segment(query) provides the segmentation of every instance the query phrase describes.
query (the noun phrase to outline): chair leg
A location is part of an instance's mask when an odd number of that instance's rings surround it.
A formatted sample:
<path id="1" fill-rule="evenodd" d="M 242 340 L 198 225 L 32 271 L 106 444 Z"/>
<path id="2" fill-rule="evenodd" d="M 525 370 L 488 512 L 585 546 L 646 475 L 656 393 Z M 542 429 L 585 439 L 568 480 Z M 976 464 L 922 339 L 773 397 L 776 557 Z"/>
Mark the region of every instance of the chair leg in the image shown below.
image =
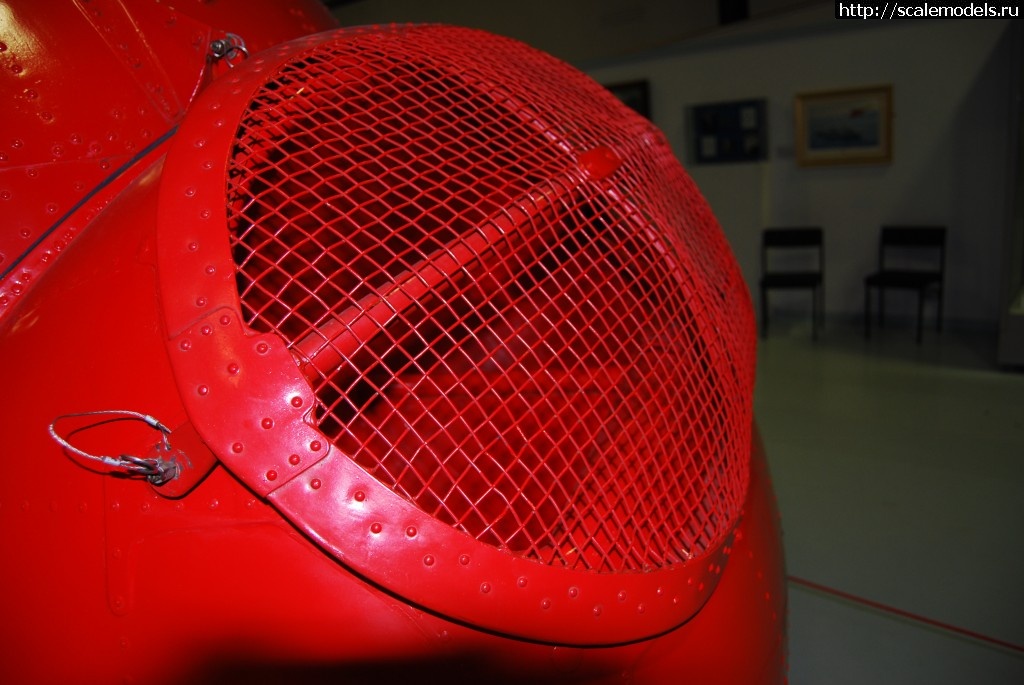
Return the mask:
<path id="1" fill-rule="evenodd" d="M 819 289 L 815 287 L 812 290 L 812 340 L 817 340 L 819 320 Z"/>
<path id="2" fill-rule="evenodd" d="M 923 336 L 923 321 L 925 292 L 919 289 L 918 294 L 918 307 L 917 320 L 916 341 L 919 346 L 922 342 Z"/>
<path id="3" fill-rule="evenodd" d="M 819 314 L 819 326 L 822 330 L 824 329 L 825 299 L 825 287 L 823 281 L 820 287 Z"/>
<path id="4" fill-rule="evenodd" d="M 865 339 L 870 338 L 871 320 L 871 290 L 870 286 L 865 285 L 864 321 L 864 335 Z"/>

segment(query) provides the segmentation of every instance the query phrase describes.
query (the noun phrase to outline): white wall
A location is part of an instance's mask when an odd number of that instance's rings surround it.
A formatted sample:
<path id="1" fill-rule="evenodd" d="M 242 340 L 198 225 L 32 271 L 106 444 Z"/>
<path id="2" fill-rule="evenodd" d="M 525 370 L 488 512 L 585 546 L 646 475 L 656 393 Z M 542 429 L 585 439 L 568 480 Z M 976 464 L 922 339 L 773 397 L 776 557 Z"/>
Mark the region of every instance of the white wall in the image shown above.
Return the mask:
<path id="1" fill-rule="evenodd" d="M 646 78 L 651 86 L 653 119 L 666 135 L 709 201 L 733 246 L 749 284 L 757 284 L 759 229 L 768 224 L 817 224 L 826 229 L 827 271 L 827 316 L 859 317 L 863 308 L 862 276 L 875 265 L 879 225 L 886 223 L 933 223 L 949 225 L 946 318 L 953 323 L 994 326 L 999 319 L 1001 251 L 1009 192 L 1010 63 L 1009 24 L 992 20 L 922 20 L 899 22 L 838 22 L 827 15 L 793 29 L 734 34 L 666 50 L 659 55 L 590 67 L 586 71 L 604 84 Z M 793 153 L 793 98 L 795 93 L 890 83 L 894 94 L 894 155 L 890 165 L 798 168 Z M 691 165 L 686 113 L 695 104 L 759 97 L 768 99 L 771 159 L 759 164 Z M 892 314 L 910 316 L 914 314 L 914 298 L 889 299 Z"/>

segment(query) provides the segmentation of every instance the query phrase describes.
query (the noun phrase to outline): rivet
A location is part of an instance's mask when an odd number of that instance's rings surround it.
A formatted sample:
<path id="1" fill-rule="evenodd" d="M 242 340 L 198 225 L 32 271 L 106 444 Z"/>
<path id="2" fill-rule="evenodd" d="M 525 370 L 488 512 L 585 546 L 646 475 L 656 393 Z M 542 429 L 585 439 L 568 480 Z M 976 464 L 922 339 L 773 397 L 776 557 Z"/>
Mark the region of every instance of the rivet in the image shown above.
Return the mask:
<path id="1" fill-rule="evenodd" d="M 491 587 L 490 583 L 485 582 L 481 584 L 480 589 L 481 593 L 486 594 L 490 592 L 492 588 Z"/>
<path id="2" fill-rule="evenodd" d="M 188 250 L 193 252 L 198 250 L 199 246 L 197 242 L 190 242 L 187 247 Z"/>
<path id="3" fill-rule="evenodd" d="M 664 595 L 664 588 L 660 587 L 659 586 L 656 590 L 656 595 L 660 597 Z"/>
<path id="4" fill-rule="evenodd" d="M 618 593 L 617 596 L 618 601 L 622 602 L 626 601 L 627 597 L 627 593 L 623 590 Z"/>
<path id="5" fill-rule="evenodd" d="M 207 208 L 203 208 L 205 209 L 200 210 L 199 214 L 200 218 L 205 220 L 210 218 L 212 212 Z M 208 271 L 210 268 L 208 266 Z"/>
<path id="6" fill-rule="evenodd" d="M 429 554 L 424 557 L 423 562 L 425 566 L 433 566 L 435 562 L 434 556 Z"/>
<path id="7" fill-rule="evenodd" d="M 240 372 L 240 368 L 239 364 L 235 363 L 230 363 L 227 368 L 227 372 L 231 375 L 236 375 Z"/>
<path id="8" fill-rule="evenodd" d="M 183 339 L 179 345 L 180 349 L 184 351 L 191 349 L 192 344 L 189 339 Z"/>
<path id="9" fill-rule="evenodd" d="M 303 402 L 302 398 L 298 396 L 292 398 L 290 402 L 292 406 L 297 408 L 302 406 Z"/>
<path id="10" fill-rule="evenodd" d="M 273 481 L 277 479 L 278 475 L 276 471 L 274 470 L 269 470 L 266 474 L 266 479 L 269 481 Z"/>
<path id="11" fill-rule="evenodd" d="M 195 196 L 197 192 L 195 188 L 193 187 L 187 187 L 184 192 L 185 196 L 190 198 Z"/>
<path id="12" fill-rule="evenodd" d="M 415 537 L 417 533 L 417 529 L 413 526 L 410 526 L 405 530 L 407 537 L 411 538 Z"/>
<path id="13" fill-rule="evenodd" d="M 242 443 L 240 442 L 235 442 L 231 447 L 231 448 L 234 453 L 240 453 L 243 451 L 244 447 Z"/>
<path id="14" fill-rule="evenodd" d="M 575 587 L 570 587 L 568 591 L 568 596 L 573 599 L 578 597 L 579 595 L 579 590 L 578 588 L 574 586 Z"/>
<path id="15" fill-rule="evenodd" d="M 597 605 L 593 607 L 592 612 L 595 617 L 599 617 L 602 613 L 603 609 L 601 605 Z"/>
<path id="16" fill-rule="evenodd" d="M 382 530 L 382 525 L 379 523 L 373 523 L 370 528 L 371 532 L 375 534 L 379 534 Z"/>
<path id="17" fill-rule="evenodd" d="M 541 608 L 545 610 L 550 609 L 550 608 L 552 604 L 551 600 L 547 598 L 544 598 L 540 603 Z"/>
<path id="18" fill-rule="evenodd" d="M 209 387 L 205 385 L 200 385 L 197 389 L 197 393 L 201 396 L 206 396 L 209 392 Z"/>
<path id="19" fill-rule="evenodd" d="M 213 330 L 211 326 L 209 325 L 203 325 L 200 330 L 201 334 L 205 336 L 209 336 L 212 332 Z"/>
<path id="20" fill-rule="evenodd" d="M 267 353 L 269 349 L 269 345 L 265 342 L 261 342 L 257 344 L 256 349 L 257 353 L 262 354 Z"/>
<path id="21" fill-rule="evenodd" d="M 365 500 L 366 496 L 364 492 L 362 491 L 356 491 L 353 496 L 356 502 L 362 502 Z"/>
<path id="22" fill-rule="evenodd" d="M 468 565 L 470 562 L 470 556 L 466 554 L 462 554 L 459 558 L 459 563 L 464 566 Z"/>
<path id="23" fill-rule="evenodd" d="M 526 587 L 528 583 L 528 579 L 524 576 L 520 576 L 517 580 L 517 586 L 520 588 L 524 588 Z"/>
<path id="24" fill-rule="evenodd" d="M 322 446 L 321 442 L 319 440 L 315 440 L 310 443 L 310 450 L 315 452 L 320 450 Z"/>
<path id="25" fill-rule="evenodd" d="M 203 297 L 198 297 L 200 298 L 197 298 L 195 303 L 197 307 L 205 307 L 207 303 L 207 298 Z"/>
<path id="26" fill-rule="evenodd" d="M 320 489 L 322 485 L 322 481 L 319 479 L 313 479 L 310 483 L 310 487 L 315 490 Z"/>
<path id="27" fill-rule="evenodd" d="M 223 325 L 228 325 L 230 322 L 230 317 L 227 315 L 222 315 L 219 320 L 220 324 Z"/>
<path id="28" fill-rule="evenodd" d="M 637 613 L 644 614 L 646 610 L 645 604 L 641 603 L 637 605 Z"/>
<path id="29" fill-rule="evenodd" d="M 289 458 L 289 463 L 294 466 L 299 464 L 301 460 L 299 456 L 296 454 L 292 454 Z"/>
<path id="30" fill-rule="evenodd" d="M 208 505 L 211 510 L 214 510 L 218 508 L 220 504 L 219 500 L 215 499 L 212 499 Z"/>
<path id="31" fill-rule="evenodd" d="M 267 417 L 267 418 L 262 419 L 261 424 L 262 428 L 269 430 L 274 427 L 274 422 L 272 418 Z"/>

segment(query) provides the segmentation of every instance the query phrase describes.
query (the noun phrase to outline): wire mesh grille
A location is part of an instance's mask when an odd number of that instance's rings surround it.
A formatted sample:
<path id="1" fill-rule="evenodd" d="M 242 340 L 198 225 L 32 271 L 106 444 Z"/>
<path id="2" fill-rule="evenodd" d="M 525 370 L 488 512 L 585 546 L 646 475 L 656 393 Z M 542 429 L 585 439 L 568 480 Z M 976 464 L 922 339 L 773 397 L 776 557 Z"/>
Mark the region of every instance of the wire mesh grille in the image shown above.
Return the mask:
<path id="1" fill-rule="evenodd" d="M 352 33 L 312 49 L 277 72 L 252 99 L 238 133 L 228 180 L 228 216 L 243 312 L 250 327 L 284 337 L 316 392 L 318 429 L 376 478 L 429 514 L 489 545 L 551 565 L 604 573 L 649 570 L 685 561 L 721 541 L 738 515 L 746 488 L 754 341 L 747 294 L 714 218 L 656 130 L 597 85 L 568 66 L 523 45 L 484 33 L 447 27 L 393 27 Z M 580 160 L 593 150 L 613 151 L 614 174 L 588 174 Z"/>

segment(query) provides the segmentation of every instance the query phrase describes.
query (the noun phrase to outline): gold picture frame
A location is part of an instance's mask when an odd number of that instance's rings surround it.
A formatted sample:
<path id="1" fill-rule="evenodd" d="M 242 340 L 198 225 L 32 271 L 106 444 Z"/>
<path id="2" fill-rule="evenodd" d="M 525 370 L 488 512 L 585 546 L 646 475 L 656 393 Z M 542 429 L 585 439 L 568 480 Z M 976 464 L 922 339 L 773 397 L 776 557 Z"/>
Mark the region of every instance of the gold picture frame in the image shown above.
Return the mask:
<path id="1" fill-rule="evenodd" d="M 849 164 L 884 164 L 892 161 L 892 88 L 890 84 L 849 89 L 796 94 L 794 106 L 795 120 L 796 159 L 800 166 Z"/>

